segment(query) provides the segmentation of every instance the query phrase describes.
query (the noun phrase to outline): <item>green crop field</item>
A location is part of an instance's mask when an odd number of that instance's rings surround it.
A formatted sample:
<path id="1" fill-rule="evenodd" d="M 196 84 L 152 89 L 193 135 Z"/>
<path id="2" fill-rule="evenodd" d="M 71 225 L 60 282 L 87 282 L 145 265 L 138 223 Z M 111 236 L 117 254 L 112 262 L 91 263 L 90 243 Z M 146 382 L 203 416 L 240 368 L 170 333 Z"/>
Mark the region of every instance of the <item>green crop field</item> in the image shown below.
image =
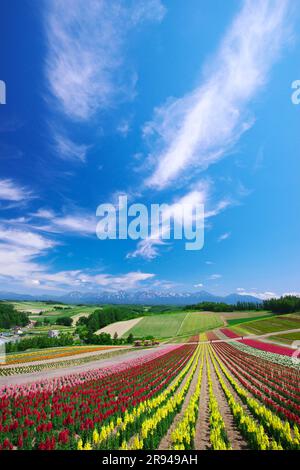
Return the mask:
<path id="1" fill-rule="evenodd" d="M 254 311 L 256 310 L 252 310 L 248 311 L 243 311 L 223 312 L 217 312 L 221 315 L 224 316 L 226 320 L 231 319 L 249 319 L 263 316 L 271 313 L 265 310 Z"/>
<path id="2" fill-rule="evenodd" d="M 178 312 L 180 313 L 165 314 L 161 314 L 145 317 L 125 334 L 127 337 L 131 332 L 134 337 L 138 337 L 153 336 L 157 338 L 166 338 L 197 334 L 204 331 L 222 326 L 224 324 L 219 315 L 212 313 L 190 312 Z"/>
<path id="3" fill-rule="evenodd" d="M 291 333 L 273 336 L 272 339 L 273 340 L 282 343 L 290 345 L 291 344 L 295 341 L 300 341 L 300 332 L 293 332 L 295 333 Z"/>
<path id="4" fill-rule="evenodd" d="M 257 334 L 262 334 L 274 332 L 300 328 L 300 315 L 295 314 L 293 315 L 287 315 L 273 316 L 269 318 L 262 320 L 254 320 L 247 323 L 244 323 L 240 326 L 234 328 L 232 329 L 238 332 Z"/>
<path id="5" fill-rule="evenodd" d="M 239 318 L 227 319 L 228 326 L 241 325 L 239 324 L 248 323 L 254 321 L 256 321 L 268 318 L 275 316 L 275 315 L 270 313 L 268 314 L 261 315 L 259 316 Z"/>

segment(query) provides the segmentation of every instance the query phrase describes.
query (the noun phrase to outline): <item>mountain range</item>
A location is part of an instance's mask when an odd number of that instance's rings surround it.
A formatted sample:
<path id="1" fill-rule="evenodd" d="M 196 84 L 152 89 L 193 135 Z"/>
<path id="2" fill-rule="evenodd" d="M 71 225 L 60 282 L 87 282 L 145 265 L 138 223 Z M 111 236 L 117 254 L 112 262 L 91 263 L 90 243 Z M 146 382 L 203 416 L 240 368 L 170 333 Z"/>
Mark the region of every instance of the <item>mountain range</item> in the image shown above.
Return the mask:
<path id="1" fill-rule="evenodd" d="M 67 293 L 61 296 L 45 295 L 36 295 L 20 294 L 12 292 L 0 292 L 0 299 L 14 301 L 56 301 L 71 304 L 103 304 L 107 303 L 120 304 L 139 304 L 158 305 L 162 304 L 171 305 L 180 305 L 193 304 L 204 301 L 219 302 L 224 302 L 228 304 L 234 304 L 238 302 L 245 302 L 262 303 L 261 299 L 254 296 L 247 295 L 231 294 L 224 296 L 217 296 L 205 291 L 191 292 L 160 291 L 146 290 L 136 291 L 132 292 L 119 290 L 121 291 L 104 291 L 92 293 L 86 293 L 75 291 Z"/>

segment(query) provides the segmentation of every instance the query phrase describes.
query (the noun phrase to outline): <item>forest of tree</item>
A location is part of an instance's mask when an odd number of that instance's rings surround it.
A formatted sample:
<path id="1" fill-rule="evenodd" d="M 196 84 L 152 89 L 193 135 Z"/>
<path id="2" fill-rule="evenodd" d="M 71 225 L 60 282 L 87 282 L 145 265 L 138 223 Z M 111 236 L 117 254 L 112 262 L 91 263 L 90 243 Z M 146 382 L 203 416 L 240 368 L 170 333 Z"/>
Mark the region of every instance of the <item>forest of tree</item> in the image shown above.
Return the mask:
<path id="1" fill-rule="evenodd" d="M 273 312 L 278 314 L 291 313 L 300 312 L 300 297 L 295 296 L 291 295 L 286 295 L 288 296 L 283 296 L 277 299 L 275 298 L 269 300 L 265 300 L 263 303 L 263 307 L 265 310 L 269 310 Z"/>
<path id="2" fill-rule="evenodd" d="M 0 303 L 0 328 L 8 329 L 15 326 L 25 326 L 29 323 L 29 319 L 27 314 L 26 313 L 17 311 L 12 304 L 8 304 L 1 302 Z"/>

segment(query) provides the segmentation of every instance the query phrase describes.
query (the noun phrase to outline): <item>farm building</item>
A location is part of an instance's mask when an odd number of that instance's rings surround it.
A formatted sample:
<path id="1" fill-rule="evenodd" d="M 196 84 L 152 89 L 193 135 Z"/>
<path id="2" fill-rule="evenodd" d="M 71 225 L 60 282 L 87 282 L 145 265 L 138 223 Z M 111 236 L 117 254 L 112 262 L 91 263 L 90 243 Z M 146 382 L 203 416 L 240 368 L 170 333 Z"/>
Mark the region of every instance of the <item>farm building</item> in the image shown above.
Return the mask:
<path id="1" fill-rule="evenodd" d="M 48 333 L 48 337 L 51 338 L 55 338 L 59 337 L 59 331 L 57 330 L 49 330 Z"/>

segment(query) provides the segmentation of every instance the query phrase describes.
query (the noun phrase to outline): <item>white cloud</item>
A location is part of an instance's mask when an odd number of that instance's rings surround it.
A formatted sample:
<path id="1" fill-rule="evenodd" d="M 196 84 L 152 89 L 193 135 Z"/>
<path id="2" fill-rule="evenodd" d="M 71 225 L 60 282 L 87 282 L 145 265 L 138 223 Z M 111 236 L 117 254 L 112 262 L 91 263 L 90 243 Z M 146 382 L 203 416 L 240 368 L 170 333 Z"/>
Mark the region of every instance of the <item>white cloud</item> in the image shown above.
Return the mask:
<path id="1" fill-rule="evenodd" d="M 70 270 L 55 272 L 49 272 L 49 267 L 41 257 L 50 253 L 59 243 L 28 229 L 18 229 L 8 227 L 0 224 L 0 276 L 1 282 L 9 286 L 25 286 L 42 290 L 62 291 L 68 289 L 82 288 L 87 289 L 105 288 L 107 290 L 126 290 L 138 287 L 144 283 L 150 281 L 155 275 L 152 273 L 146 273 L 138 271 L 129 272 L 124 274 L 116 275 L 104 273 L 95 273 L 90 270 Z"/>
<path id="2" fill-rule="evenodd" d="M 57 245 L 57 242 L 48 239 L 27 229 L 25 230 L 7 227 L 1 224 L 0 229 L 0 276 L 7 277 L 11 277 L 16 280 L 33 279 L 32 273 L 42 271 L 43 267 L 36 262 L 37 257 L 45 254 Z"/>
<path id="3" fill-rule="evenodd" d="M 121 136 L 125 138 L 128 134 L 130 131 L 130 125 L 129 121 L 122 121 L 117 127 L 117 131 Z"/>
<path id="4" fill-rule="evenodd" d="M 198 189 L 191 191 L 173 202 L 172 204 L 166 205 L 166 208 L 162 210 L 163 218 L 172 218 L 176 221 L 182 221 L 182 211 L 185 206 L 188 206 L 194 208 L 205 203 L 208 192 L 208 187 L 206 184 L 198 185 Z M 141 257 L 150 260 L 156 258 L 159 254 L 159 247 L 167 244 L 164 240 L 164 236 L 169 229 L 161 224 L 160 224 L 159 228 L 148 236 L 148 237 L 138 242 L 136 250 L 127 254 L 127 258 L 132 258 Z M 195 221 L 195 214 L 189 213 Z M 188 222 L 186 218 L 184 222 Z"/>
<path id="5" fill-rule="evenodd" d="M 54 135 L 55 149 L 56 153 L 61 159 L 65 160 L 74 161 L 78 161 L 84 163 L 86 160 L 86 156 L 88 151 L 91 147 L 90 145 L 80 144 L 76 143 L 70 139 L 65 135 L 56 132 Z"/>
<path id="6" fill-rule="evenodd" d="M 199 284 L 195 284 L 194 287 L 196 288 L 200 288 L 204 286 L 202 283 L 197 283 Z"/>
<path id="7" fill-rule="evenodd" d="M 118 0 L 103 1 L 97 0 L 49 0 L 47 10 L 45 14 L 45 26 L 48 43 L 48 55 L 46 65 L 46 72 L 51 92 L 66 115 L 70 118 L 84 120 L 89 119 L 95 112 L 112 106 L 117 98 L 131 97 L 136 79 L 136 73 L 127 71 L 124 63 L 126 36 L 138 25 L 146 21 L 160 21 L 166 11 L 159 0 L 141 0 L 125 2 Z"/>
<path id="8" fill-rule="evenodd" d="M 237 290 L 241 296 L 252 296 L 262 300 L 267 300 L 273 298 L 277 298 L 278 296 L 278 294 L 271 292 L 265 291 L 267 292 L 258 292 L 251 290 L 253 291 L 249 292 L 242 288 L 237 288 Z"/>
<path id="9" fill-rule="evenodd" d="M 163 211 L 164 217 L 172 217 L 176 220 L 180 220 L 182 212 L 181 211 L 183 206 L 187 205 L 194 208 L 202 204 L 204 207 L 204 220 L 214 217 L 231 205 L 231 201 L 227 200 L 222 200 L 213 204 L 211 201 L 212 186 L 210 181 L 203 181 L 195 186 L 193 190 L 191 190 L 182 196 L 174 200 L 171 204 L 167 205 L 167 209 Z M 141 257 L 150 260 L 159 256 L 159 247 L 167 244 L 164 240 L 162 226 L 160 226 L 158 231 L 145 239 L 140 241 L 137 245 L 136 250 L 127 254 L 127 258 L 132 258 Z"/>
<path id="10" fill-rule="evenodd" d="M 288 0 L 246 0 L 243 7 L 227 32 L 202 84 L 192 92 L 181 98 L 170 100 L 163 106 L 156 109 L 153 120 L 145 125 L 144 134 L 149 139 L 154 138 L 154 146 L 152 150 L 150 160 L 156 162 L 154 172 L 145 182 L 148 187 L 164 188 L 188 168 L 192 166 L 202 170 L 223 157 L 232 147 L 243 133 L 252 126 L 253 120 L 247 109 L 251 101 L 266 83 L 271 67 L 277 58 L 285 38 Z"/>
<path id="11" fill-rule="evenodd" d="M 219 242 L 223 241 L 227 239 L 231 236 L 231 232 L 226 232 L 224 233 L 218 237 L 218 242 Z"/>
<path id="12" fill-rule="evenodd" d="M 0 200 L 19 202 L 30 199 L 33 197 L 32 192 L 24 187 L 21 186 L 16 183 L 10 179 L 0 179 Z"/>
<path id="13" fill-rule="evenodd" d="M 208 279 L 211 280 L 216 280 L 222 278 L 222 275 L 220 274 L 213 274 L 209 276 Z"/>
<path id="14" fill-rule="evenodd" d="M 96 230 L 97 220 L 95 216 L 91 214 L 86 214 L 82 211 L 76 212 L 70 212 L 70 214 L 64 215 L 59 215 L 52 211 L 47 209 L 40 209 L 35 213 L 31 215 L 35 218 L 40 219 L 47 221 L 43 225 L 39 224 L 34 226 L 36 229 L 41 230 L 46 232 L 61 233 L 71 233 L 81 235 L 91 235 L 96 234 Z"/>

